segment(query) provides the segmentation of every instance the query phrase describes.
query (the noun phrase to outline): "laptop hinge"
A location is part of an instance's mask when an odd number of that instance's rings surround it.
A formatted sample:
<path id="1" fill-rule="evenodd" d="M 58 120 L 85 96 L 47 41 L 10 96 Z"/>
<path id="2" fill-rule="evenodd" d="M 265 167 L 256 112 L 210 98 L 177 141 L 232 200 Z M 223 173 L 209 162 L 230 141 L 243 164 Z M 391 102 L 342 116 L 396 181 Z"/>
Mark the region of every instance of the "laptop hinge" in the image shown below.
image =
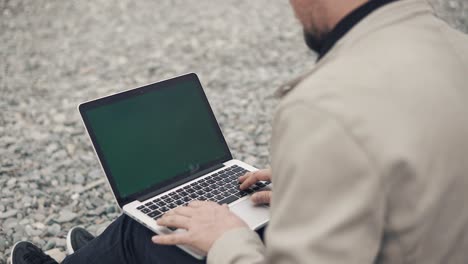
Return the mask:
<path id="1" fill-rule="evenodd" d="M 219 164 L 191 175 L 179 181 L 173 183 L 167 186 L 163 187 L 139 197 L 137 197 L 137 200 L 142 201 L 146 200 L 159 194 L 165 192 L 169 190 L 201 176 L 221 168 L 224 167 L 224 166 L 223 162 Z"/>

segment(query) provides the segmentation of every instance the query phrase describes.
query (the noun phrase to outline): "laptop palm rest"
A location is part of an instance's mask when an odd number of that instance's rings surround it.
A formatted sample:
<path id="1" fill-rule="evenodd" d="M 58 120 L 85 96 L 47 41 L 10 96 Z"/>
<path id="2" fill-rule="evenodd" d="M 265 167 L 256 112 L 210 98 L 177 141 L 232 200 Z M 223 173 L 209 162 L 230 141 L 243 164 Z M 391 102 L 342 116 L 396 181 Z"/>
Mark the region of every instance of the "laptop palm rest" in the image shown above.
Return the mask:
<path id="1" fill-rule="evenodd" d="M 237 203 L 233 203 L 233 204 L 229 206 L 231 211 L 237 215 L 245 221 L 252 230 L 256 230 L 262 227 L 269 221 L 270 217 L 269 206 L 265 205 L 255 205 L 250 199 L 246 199 L 241 201 Z"/>

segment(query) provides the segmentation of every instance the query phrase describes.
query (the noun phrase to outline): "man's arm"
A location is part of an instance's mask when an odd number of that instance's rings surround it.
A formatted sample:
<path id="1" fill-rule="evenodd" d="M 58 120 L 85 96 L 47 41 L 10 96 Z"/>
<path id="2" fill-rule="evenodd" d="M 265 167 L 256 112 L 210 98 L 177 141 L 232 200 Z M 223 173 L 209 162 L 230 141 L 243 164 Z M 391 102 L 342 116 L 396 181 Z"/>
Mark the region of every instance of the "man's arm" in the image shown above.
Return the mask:
<path id="1" fill-rule="evenodd" d="M 243 229 L 231 230 L 215 242 L 208 255 L 208 263 L 372 263 L 377 255 L 383 230 L 385 195 L 380 176 L 368 156 L 353 136 L 340 121 L 330 115 L 302 103 L 285 105 L 278 111 L 275 121 L 272 142 L 272 165 L 274 192 L 271 208 L 272 217 L 266 232 L 266 250 L 254 232 Z"/>

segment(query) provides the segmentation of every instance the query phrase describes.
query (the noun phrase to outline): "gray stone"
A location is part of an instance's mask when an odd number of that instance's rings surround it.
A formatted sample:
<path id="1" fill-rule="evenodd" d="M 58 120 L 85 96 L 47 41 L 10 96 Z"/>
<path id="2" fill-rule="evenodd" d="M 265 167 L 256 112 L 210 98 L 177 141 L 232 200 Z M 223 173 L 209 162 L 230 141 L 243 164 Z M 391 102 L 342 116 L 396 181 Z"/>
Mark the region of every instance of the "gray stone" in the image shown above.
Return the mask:
<path id="1" fill-rule="evenodd" d="M 24 226 L 29 224 L 31 220 L 29 218 L 25 218 L 21 219 L 21 217 L 17 217 L 22 220 L 19 221 L 20 226 L 21 225 Z"/>
<path id="2" fill-rule="evenodd" d="M 33 215 L 32 216 L 33 219 L 37 221 L 44 222 L 44 221 L 46 217 L 41 213 L 39 212 Z"/>
<path id="3" fill-rule="evenodd" d="M 1 236 L 0 237 L 0 252 L 4 251 L 7 247 L 8 246 L 8 242 L 6 238 Z"/>
<path id="4" fill-rule="evenodd" d="M 117 210 L 115 206 L 113 205 L 111 205 L 106 208 L 106 213 L 109 214 L 115 213 Z"/>
<path id="5" fill-rule="evenodd" d="M 55 238 L 54 239 L 54 240 L 56 244 L 57 247 L 62 247 L 62 248 L 66 246 L 66 239 L 57 237 Z"/>
<path id="6" fill-rule="evenodd" d="M 4 219 L 9 218 L 15 216 L 18 212 L 19 211 L 15 209 L 11 209 L 4 212 L 1 212 L 0 215 L 0 219 Z"/>
<path id="7" fill-rule="evenodd" d="M 7 183 L 7 187 L 12 187 L 16 184 L 17 180 L 16 178 L 12 178 L 8 180 Z"/>
<path id="8" fill-rule="evenodd" d="M 42 231 L 40 230 L 35 229 L 30 225 L 26 225 L 25 227 L 25 231 L 28 236 L 37 236 L 41 235 Z"/>
<path id="9" fill-rule="evenodd" d="M 55 221 L 59 223 L 64 223 L 69 222 L 75 219 L 78 215 L 75 213 L 68 210 L 62 210 L 59 215 L 59 216 Z"/>
<path id="10" fill-rule="evenodd" d="M 41 247 L 45 245 L 45 241 L 39 237 L 37 236 L 36 236 L 32 238 L 31 241 L 34 244 L 39 247 Z"/>
<path id="11" fill-rule="evenodd" d="M 56 245 L 55 241 L 54 240 L 51 240 L 47 241 L 47 242 L 42 249 L 45 251 L 49 250 L 55 247 Z"/>
<path id="12" fill-rule="evenodd" d="M 7 218 L 3 223 L 4 230 L 5 229 L 10 229 L 15 228 L 18 224 L 18 220 L 15 218 Z"/>
<path id="13" fill-rule="evenodd" d="M 85 180 L 85 177 L 80 173 L 76 173 L 73 179 L 74 182 L 78 184 L 83 184 Z"/>
<path id="14" fill-rule="evenodd" d="M 59 234 L 61 230 L 61 226 L 57 224 L 53 224 L 47 227 L 47 235 L 54 237 L 58 235 Z"/>

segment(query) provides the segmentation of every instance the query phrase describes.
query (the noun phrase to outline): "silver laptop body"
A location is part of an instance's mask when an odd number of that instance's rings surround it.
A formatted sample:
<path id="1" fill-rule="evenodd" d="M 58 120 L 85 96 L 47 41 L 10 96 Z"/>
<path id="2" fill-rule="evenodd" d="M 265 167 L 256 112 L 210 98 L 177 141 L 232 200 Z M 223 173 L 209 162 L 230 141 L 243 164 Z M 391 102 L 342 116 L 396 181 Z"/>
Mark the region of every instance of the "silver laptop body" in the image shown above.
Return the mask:
<path id="1" fill-rule="evenodd" d="M 239 190 L 237 178 L 249 171 L 256 171 L 256 168 L 239 160 L 233 159 L 196 74 L 191 73 L 86 102 L 78 106 L 86 129 L 115 198 L 125 214 L 131 217 L 157 234 L 168 234 L 172 232 L 186 232 L 182 229 L 167 228 L 156 224 L 156 220 L 169 210 L 179 206 L 183 206 L 193 200 L 208 200 L 220 203 L 227 203 L 231 210 L 246 222 L 252 230 L 257 230 L 269 222 L 269 207 L 265 205 L 254 205 L 249 199 L 252 193 L 259 190 L 269 189 L 273 186 L 268 182 L 260 182 L 244 192 Z M 184 245 L 177 246 L 199 260 L 205 257 L 203 253 Z"/>

